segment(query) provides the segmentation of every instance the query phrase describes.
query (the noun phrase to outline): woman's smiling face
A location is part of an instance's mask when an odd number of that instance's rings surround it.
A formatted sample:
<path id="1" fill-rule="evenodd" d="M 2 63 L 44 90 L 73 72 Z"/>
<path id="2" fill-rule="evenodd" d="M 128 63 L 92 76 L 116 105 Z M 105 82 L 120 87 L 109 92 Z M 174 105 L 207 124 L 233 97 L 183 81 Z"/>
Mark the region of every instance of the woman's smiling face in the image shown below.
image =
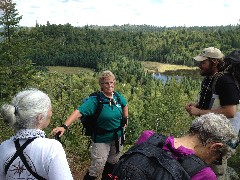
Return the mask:
<path id="1" fill-rule="evenodd" d="M 109 78 L 104 78 L 101 82 L 100 86 L 102 91 L 107 94 L 109 94 L 113 92 L 114 91 L 114 87 L 116 82 L 114 78 L 112 77 L 107 77 Z"/>

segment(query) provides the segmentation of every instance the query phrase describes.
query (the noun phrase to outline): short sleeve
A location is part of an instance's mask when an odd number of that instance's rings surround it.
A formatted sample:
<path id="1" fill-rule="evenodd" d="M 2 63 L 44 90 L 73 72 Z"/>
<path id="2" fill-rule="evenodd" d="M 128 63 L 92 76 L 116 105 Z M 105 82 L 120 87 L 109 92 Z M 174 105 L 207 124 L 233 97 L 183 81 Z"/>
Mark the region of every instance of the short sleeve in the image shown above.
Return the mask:
<path id="1" fill-rule="evenodd" d="M 90 116 L 94 115 L 95 112 L 97 107 L 97 99 L 94 95 L 93 97 L 89 97 L 82 105 L 77 108 L 79 111 L 83 116 Z"/>
<path id="2" fill-rule="evenodd" d="M 220 104 L 221 106 L 230 105 L 235 105 L 239 104 L 240 94 L 238 89 L 231 75 L 225 75 L 221 77 L 220 77 L 217 82 L 216 85 L 216 92 L 218 96 L 219 94 Z"/>
<path id="3" fill-rule="evenodd" d="M 127 101 L 123 96 L 123 94 L 122 96 L 119 92 L 115 92 L 117 95 L 114 96 L 119 96 L 120 100 L 120 104 L 124 107 L 127 105 Z"/>

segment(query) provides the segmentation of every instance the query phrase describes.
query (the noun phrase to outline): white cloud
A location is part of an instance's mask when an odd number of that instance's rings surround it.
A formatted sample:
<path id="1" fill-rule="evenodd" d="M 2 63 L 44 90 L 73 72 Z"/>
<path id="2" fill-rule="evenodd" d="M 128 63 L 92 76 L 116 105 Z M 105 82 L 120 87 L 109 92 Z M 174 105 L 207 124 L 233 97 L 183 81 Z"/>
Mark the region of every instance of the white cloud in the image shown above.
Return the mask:
<path id="1" fill-rule="evenodd" d="M 144 24 L 160 26 L 210 26 L 235 24 L 239 23 L 240 16 L 240 12 L 238 9 L 240 6 L 240 0 L 100 0 L 25 0 L 12 0 L 17 4 L 16 8 L 23 17 L 19 25 L 28 26 L 35 26 L 37 20 L 38 24 L 46 24 L 48 20 L 52 24 L 64 24 L 69 23 L 74 26 L 95 25 L 110 25 L 137 24 L 139 25 Z"/>

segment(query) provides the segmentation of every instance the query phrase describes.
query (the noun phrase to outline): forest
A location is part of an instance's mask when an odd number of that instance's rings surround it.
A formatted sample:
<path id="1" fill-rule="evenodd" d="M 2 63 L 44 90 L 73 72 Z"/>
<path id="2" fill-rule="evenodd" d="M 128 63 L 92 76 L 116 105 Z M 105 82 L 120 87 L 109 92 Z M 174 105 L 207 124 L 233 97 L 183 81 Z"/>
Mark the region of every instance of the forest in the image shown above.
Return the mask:
<path id="1" fill-rule="evenodd" d="M 9 103 L 13 95 L 20 90 L 31 87 L 37 88 L 45 92 L 50 96 L 53 107 L 53 115 L 50 125 L 46 130 L 47 135 L 53 128 L 63 123 L 69 114 L 81 104 L 81 100 L 94 91 L 98 90 L 97 76 L 100 71 L 108 69 L 116 74 L 117 81 L 116 90 L 123 94 L 128 101 L 130 122 L 126 134 L 126 149 L 134 144 L 141 132 L 146 129 L 151 129 L 164 134 L 172 134 L 179 136 L 187 132 L 187 128 L 193 119 L 186 113 L 184 106 L 187 102 L 195 101 L 200 87 L 200 81 L 188 76 L 178 81 L 170 78 L 165 84 L 161 81 L 153 79 L 144 69 L 141 63 L 143 61 L 151 61 L 165 63 L 191 66 L 195 65 L 192 57 L 199 53 L 203 48 L 211 46 L 219 48 L 226 54 L 233 50 L 240 47 L 240 25 L 233 25 L 214 27 L 156 27 L 147 25 L 135 26 L 137 25 L 109 26 L 109 27 L 89 25 L 82 27 L 74 27 L 69 24 L 62 25 L 50 24 L 42 25 L 38 24 L 34 27 L 20 27 L 19 23 L 22 17 L 17 10 L 14 3 L 4 0 L 0 7 L 3 13 L 0 19 L 0 104 Z M 75 159 L 73 163 L 75 168 L 81 168 L 89 160 L 88 147 L 88 139 L 81 132 L 81 123 L 75 123 L 61 140 L 69 158 Z M 80 71 L 74 74 L 49 72 L 46 66 L 65 66 L 90 68 L 91 72 Z M 0 143 L 14 134 L 11 130 L 0 118 Z M 230 158 L 230 165 L 240 174 L 240 168 L 238 164 L 240 151 L 238 147 L 235 157 Z"/>
<path id="2" fill-rule="evenodd" d="M 32 60 L 33 63 L 44 66 L 48 65 L 53 66 L 59 65 L 62 66 L 79 66 L 97 69 L 99 64 L 106 64 L 119 56 L 123 56 L 138 61 L 154 61 L 164 63 L 176 64 L 193 66 L 192 57 L 205 47 L 213 46 L 219 48 L 225 53 L 227 53 L 240 46 L 240 25 L 235 26 L 205 27 L 173 27 L 169 28 L 165 27 L 137 26 L 126 25 L 122 26 L 104 27 L 94 26 L 74 27 L 69 24 L 61 25 L 50 24 L 48 21 L 47 25 L 42 25 L 36 24 L 36 26 L 31 28 L 23 27 L 19 29 L 19 35 L 16 40 L 24 42 L 26 57 Z"/>

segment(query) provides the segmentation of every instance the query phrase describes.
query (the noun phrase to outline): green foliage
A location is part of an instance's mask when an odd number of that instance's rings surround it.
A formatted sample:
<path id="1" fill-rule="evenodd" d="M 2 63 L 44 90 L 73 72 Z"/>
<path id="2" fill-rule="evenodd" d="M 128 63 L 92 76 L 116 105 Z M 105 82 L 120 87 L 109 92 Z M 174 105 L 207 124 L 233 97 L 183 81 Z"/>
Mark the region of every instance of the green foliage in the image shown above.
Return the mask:
<path id="1" fill-rule="evenodd" d="M 237 174 L 240 174 L 240 168 L 239 164 L 240 154 L 240 146 L 238 146 L 236 150 L 236 152 L 228 161 L 228 165 L 233 168 L 234 168 L 235 171 L 239 173 Z"/>
<path id="2" fill-rule="evenodd" d="M 184 109 L 184 105 L 191 99 L 195 99 L 199 86 L 199 82 L 190 78 L 185 78 L 181 80 L 169 79 L 165 84 L 159 80 L 155 80 L 148 76 L 144 84 L 135 83 L 134 85 L 128 82 L 117 82 L 115 89 L 118 91 L 127 99 L 129 107 L 129 125 L 126 132 L 126 147 L 129 147 L 133 145 L 143 130 L 149 129 L 166 134 L 166 135 L 173 134 L 176 136 L 180 136 L 186 133 L 192 120 Z M 37 88 L 49 94 L 52 102 L 53 110 L 53 116 L 49 127 L 44 130 L 50 138 L 54 138 L 49 135 L 51 130 L 55 127 L 61 125 L 70 114 L 82 103 L 82 99 L 88 96 L 91 92 L 95 91 L 99 88 L 97 78 L 97 74 L 90 74 L 86 72 L 77 74 L 61 74 L 57 73 L 41 72 L 35 76 L 35 81 L 29 86 Z M 87 161 L 89 157 L 88 150 L 89 140 L 82 133 L 82 128 L 81 124 L 78 120 L 70 126 L 70 130 L 62 137 L 62 141 L 67 154 L 75 157 L 82 162 Z M 0 122 L 1 129 L 0 136 L 0 142 L 8 138 L 14 133 L 2 122 Z M 234 156 L 230 161 L 230 163 L 234 169 L 239 160 L 239 156 Z M 237 152 L 239 154 L 239 148 Z"/>
<path id="3" fill-rule="evenodd" d="M 240 46 L 240 25 L 233 26 L 199 27 L 175 27 L 169 28 L 163 27 L 141 26 L 130 26 L 96 27 L 92 26 L 74 27 L 69 24 L 63 25 L 57 25 L 48 23 L 47 25 L 40 25 L 30 28 L 20 28 L 21 39 L 26 39 L 26 46 L 29 50 L 26 56 L 38 65 L 51 66 L 79 66 L 94 69 L 99 69 L 99 65 L 103 67 L 114 61 L 118 61 L 120 56 L 137 61 L 156 61 L 156 62 L 194 66 L 194 61 L 191 59 L 204 48 L 210 46 L 214 46 L 221 49 L 225 54 Z"/>
<path id="4" fill-rule="evenodd" d="M 27 86 L 33 78 L 35 71 L 31 61 L 25 57 L 27 50 L 21 37 L 18 33 L 19 29 L 18 28 L 18 24 L 22 16 L 19 17 L 16 9 L 15 8 L 15 3 L 12 3 L 12 1 L 7 1 L 5 0 L 0 2 L 0 7 L 3 12 L 2 16 L 0 18 L 0 26 L 4 27 L 3 31 L 0 34 L 3 38 L 3 40 L 0 45 L 0 60 L 1 58 L 0 65 L 0 105 L 2 101 L 6 101 L 17 92 L 21 89 Z"/>
<path id="5" fill-rule="evenodd" d="M 0 137 L 0 143 L 7 139 L 10 139 L 8 138 L 14 135 L 12 128 L 11 130 L 11 127 L 10 129 L 8 125 L 3 122 L 3 118 L 2 120 L 0 116 L 0 130 L 1 128 Z"/>
<path id="6" fill-rule="evenodd" d="M 6 37 L 9 43 L 14 33 L 16 33 L 19 22 L 22 18 L 22 16 L 20 16 L 16 8 L 15 10 L 15 7 L 16 3 L 12 3 L 12 0 L 1 0 L 0 5 L 0 10 L 2 10 L 2 15 L 0 18 L 0 26 L 3 26 L 4 29 L 1 33 L 0 31 L 0 36 L 3 36 L 5 39 Z"/>
<path id="7" fill-rule="evenodd" d="M 203 27 L 177 27 L 173 28 L 159 27 L 135 26 L 126 25 L 122 26 L 102 27 L 87 26 L 83 27 L 73 27 L 69 24 L 63 25 L 37 25 L 33 28 L 18 28 L 18 24 L 21 18 L 18 14 L 12 1 L 2 0 L 0 6 L 3 14 L 0 18 L 0 23 L 3 27 L 0 48 L 0 104 L 9 101 L 15 93 L 27 87 L 35 87 L 47 93 L 51 98 L 53 109 L 53 115 L 50 126 L 45 130 L 48 135 L 53 128 L 62 124 L 69 115 L 82 103 L 82 99 L 98 89 L 97 73 L 80 72 L 76 74 L 51 73 L 42 68 L 40 72 L 36 72 L 32 62 L 39 66 L 51 65 L 68 66 L 79 66 L 94 69 L 98 72 L 109 68 L 116 75 L 118 82 L 115 89 L 124 95 L 128 102 L 129 108 L 129 125 L 126 132 L 126 146 L 128 147 L 134 144 L 143 130 L 150 129 L 166 134 L 173 134 L 177 136 L 185 134 L 192 120 L 183 108 L 186 103 L 195 99 L 199 86 L 199 80 L 184 78 L 180 80 L 170 79 L 165 84 L 158 80 L 154 80 L 149 74 L 145 74 L 139 61 L 156 61 L 164 63 L 180 64 L 193 66 L 192 57 L 205 47 L 212 46 L 220 48 L 223 52 L 227 53 L 240 46 L 240 40 L 239 26 Z M 81 132 L 81 124 L 76 121 L 62 139 L 66 152 L 77 157 L 82 162 L 88 158 L 88 140 Z M 0 120 L 0 143 L 9 137 L 14 133 Z M 239 160 L 239 147 L 236 154 L 230 162 L 235 168 Z"/>
<path id="8" fill-rule="evenodd" d="M 128 82 L 134 85 L 137 83 L 142 83 L 145 76 L 144 69 L 141 64 L 140 61 L 131 60 L 131 59 L 124 57 L 120 56 L 118 57 L 107 64 L 103 64 L 99 63 L 98 66 L 97 71 L 100 72 L 104 70 L 110 70 L 115 73 L 116 79 L 120 82 Z"/>
<path id="9" fill-rule="evenodd" d="M 127 140 L 127 144 L 132 145 L 139 136 L 142 131 L 146 129 L 152 129 L 158 132 L 168 133 L 172 133 L 178 136 L 184 134 L 186 131 L 191 119 L 185 111 L 183 107 L 189 101 L 189 96 L 185 92 L 186 83 L 190 83 L 194 88 L 194 81 L 188 81 L 178 82 L 174 79 L 170 81 L 165 85 L 160 80 L 154 80 L 149 77 L 146 82 L 146 84 L 137 84 L 139 83 L 132 84 L 126 81 L 125 83 L 121 82 L 117 83 L 115 89 L 124 95 L 128 101 L 130 121 L 126 134 Z M 87 73 L 73 74 L 43 73 L 36 75 L 36 80 L 31 86 L 40 89 L 49 94 L 51 98 L 53 106 L 53 112 L 52 122 L 47 131 L 48 133 L 53 128 L 63 123 L 68 116 L 81 104 L 82 99 L 88 96 L 91 92 L 96 91 L 99 87 L 96 75 L 90 75 Z M 83 143 L 87 146 L 88 143 L 86 137 L 82 136 L 81 127 L 81 123 L 76 123 L 71 127 L 71 131 L 69 132 L 65 141 L 68 148 L 81 147 Z M 79 148 L 81 149 L 79 153 L 86 153 L 85 148 Z M 191 96 L 195 96 L 194 92 Z"/>
<path id="10" fill-rule="evenodd" d="M 159 132 L 169 133 L 170 132 L 179 135 L 185 133 L 187 126 L 187 124 L 191 121 L 187 114 L 183 109 L 184 104 L 188 99 L 185 94 L 184 85 L 173 80 L 164 85 L 161 81 L 146 77 L 145 85 L 137 83 L 133 84 L 129 82 L 118 82 L 115 89 L 124 95 L 128 102 L 129 106 L 129 112 L 130 122 L 126 132 L 127 144 L 131 145 L 136 141 L 142 131 L 146 129 L 152 129 Z M 62 124 L 69 115 L 82 103 L 82 99 L 88 96 L 91 92 L 96 91 L 99 87 L 96 75 L 90 75 L 89 73 L 71 74 L 60 74 L 56 73 L 42 72 L 33 77 L 36 79 L 28 86 L 37 88 L 47 93 L 51 99 L 53 107 L 53 117 L 50 126 L 45 130 L 48 134 L 51 130 L 51 129 Z M 82 135 L 80 123 L 74 123 L 69 132 L 65 137 L 65 143 L 67 150 L 73 153 L 76 147 L 79 147 L 78 155 L 84 159 L 87 155 L 86 148 L 88 144 L 86 137 Z M 178 126 L 173 125 L 178 123 Z"/>

